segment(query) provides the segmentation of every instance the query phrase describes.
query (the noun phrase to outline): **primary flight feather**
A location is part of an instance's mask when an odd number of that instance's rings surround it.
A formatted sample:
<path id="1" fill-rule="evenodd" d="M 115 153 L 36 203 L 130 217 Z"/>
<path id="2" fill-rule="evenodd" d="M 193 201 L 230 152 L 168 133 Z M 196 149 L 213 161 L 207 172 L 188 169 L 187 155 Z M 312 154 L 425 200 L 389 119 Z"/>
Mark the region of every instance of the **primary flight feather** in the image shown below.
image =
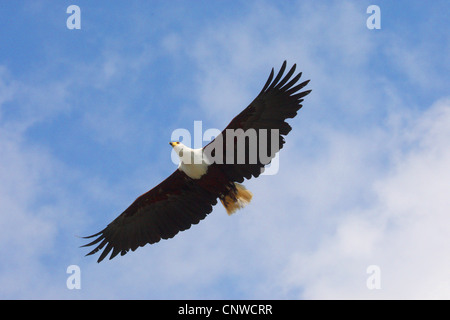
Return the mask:
<path id="1" fill-rule="evenodd" d="M 137 198 L 128 208 L 101 231 L 86 238 L 97 238 L 82 247 L 97 245 L 87 256 L 102 251 L 97 262 L 102 261 L 111 251 L 110 260 L 119 254 L 123 255 L 147 244 L 153 244 L 162 239 L 168 239 L 196 224 L 210 213 L 219 198 L 229 215 L 250 202 L 252 195 L 241 183 L 246 179 L 259 176 L 264 168 L 283 146 L 285 137 L 292 129 L 285 120 L 296 116 L 297 112 L 302 106 L 303 98 L 312 91 L 299 91 L 309 83 L 309 80 L 299 83 L 301 72 L 294 76 L 296 67 L 295 63 L 283 78 L 286 67 L 286 60 L 275 78 L 273 68 L 262 90 L 249 106 L 236 116 L 222 132 L 210 143 L 201 149 L 192 149 L 179 142 L 169 142 L 180 158 L 180 165 L 168 178 L 146 193 Z"/>

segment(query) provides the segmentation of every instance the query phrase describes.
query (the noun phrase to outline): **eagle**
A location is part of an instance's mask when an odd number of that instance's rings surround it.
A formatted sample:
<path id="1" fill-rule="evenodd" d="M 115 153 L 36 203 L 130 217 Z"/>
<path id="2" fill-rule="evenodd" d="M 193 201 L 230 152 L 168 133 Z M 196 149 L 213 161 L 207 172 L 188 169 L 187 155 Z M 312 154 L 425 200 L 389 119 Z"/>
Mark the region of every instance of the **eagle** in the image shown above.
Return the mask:
<path id="1" fill-rule="evenodd" d="M 176 140 L 169 143 L 180 158 L 178 168 L 167 178 L 154 188 L 138 197 L 128 208 L 102 230 L 83 239 L 96 238 L 82 247 L 95 246 L 87 255 L 91 255 L 103 250 L 96 262 L 101 262 L 111 251 L 110 260 L 119 254 L 123 255 L 147 244 L 153 244 L 165 239 L 173 238 L 178 232 L 186 230 L 206 217 L 220 200 L 229 215 L 246 205 L 252 200 L 252 193 L 241 184 L 244 180 L 259 176 L 286 142 L 284 138 L 292 129 L 285 119 L 295 117 L 302 106 L 303 99 L 311 90 L 301 91 L 309 82 L 309 80 L 299 83 L 302 73 L 295 75 L 296 65 L 295 63 L 283 78 L 287 64 L 285 60 L 275 78 L 273 67 L 263 89 L 252 102 L 229 123 L 227 127 L 203 148 L 193 149 Z"/>

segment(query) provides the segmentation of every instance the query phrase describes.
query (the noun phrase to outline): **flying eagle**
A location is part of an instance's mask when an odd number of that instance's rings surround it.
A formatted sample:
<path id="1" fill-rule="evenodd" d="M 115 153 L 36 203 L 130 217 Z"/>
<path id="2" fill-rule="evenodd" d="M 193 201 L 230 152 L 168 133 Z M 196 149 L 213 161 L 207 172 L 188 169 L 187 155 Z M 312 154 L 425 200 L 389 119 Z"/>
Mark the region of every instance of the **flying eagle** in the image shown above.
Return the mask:
<path id="1" fill-rule="evenodd" d="M 98 259 L 99 263 L 112 251 L 109 260 L 119 254 L 123 255 L 147 244 L 153 244 L 163 239 L 168 239 L 196 224 L 210 213 L 219 198 L 229 215 L 250 202 L 253 194 L 240 184 L 246 179 L 259 176 L 284 144 L 284 137 L 293 129 L 285 120 L 296 116 L 297 112 L 302 106 L 303 99 L 311 90 L 298 92 L 308 84 L 309 80 L 297 84 L 301 76 L 301 72 L 293 77 L 296 67 L 295 63 L 283 78 L 286 67 L 285 60 L 275 79 L 273 67 L 266 84 L 253 102 L 232 120 L 226 128 L 208 145 L 199 149 L 192 149 L 179 142 L 169 142 L 180 158 L 179 166 L 168 178 L 146 193 L 140 196 L 120 215 L 101 231 L 85 238 L 98 238 L 82 247 L 98 245 L 86 255 L 91 255 L 105 248 Z M 251 133 L 258 141 L 250 141 Z M 266 154 L 264 158 L 260 153 Z"/>

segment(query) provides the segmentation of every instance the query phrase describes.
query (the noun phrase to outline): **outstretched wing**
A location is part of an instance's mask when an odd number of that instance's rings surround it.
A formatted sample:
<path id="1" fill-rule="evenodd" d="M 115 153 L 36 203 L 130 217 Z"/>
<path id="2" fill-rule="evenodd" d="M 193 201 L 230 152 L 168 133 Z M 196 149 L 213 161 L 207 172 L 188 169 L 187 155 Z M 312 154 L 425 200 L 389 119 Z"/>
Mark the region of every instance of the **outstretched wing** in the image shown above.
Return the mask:
<path id="1" fill-rule="evenodd" d="M 190 228 L 191 224 L 196 224 L 212 211 L 212 206 L 216 204 L 218 195 L 207 191 L 198 185 L 196 181 L 190 178 L 184 173 L 178 169 L 156 187 L 139 197 L 119 216 L 100 232 L 84 238 L 98 238 L 82 247 L 98 245 L 87 255 L 91 255 L 105 248 L 98 259 L 99 263 L 112 251 L 109 260 L 119 254 L 124 255 L 131 249 L 133 251 L 142 246 L 155 243 L 162 239 L 168 239 L 173 237 L 179 232 Z"/>
<path id="2" fill-rule="evenodd" d="M 293 129 L 285 120 L 296 116 L 298 111 L 302 106 L 303 97 L 309 94 L 312 90 L 299 91 L 309 83 L 309 80 L 299 83 L 302 72 L 293 77 L 296 67 L 295 63 L 283 78 L 286 67 L 286 60 L 283 64 L 275 79 L 273 68 L 265 85 L 257 97 L 239 114 L 234 118 L 218 137 L 205 147 L 207 154 L 215 154 L 218 148 L 222 148 L 223 164 L 213 163 L 222 169 L 232 181 L 243 182 L 244 178 L 258 177 L 265 167 L 282 147 L 285 141 L 284 137 Z M 258 144 L 246 143 L 244 150 L 238 148 L 238 138 L 234 137 L 231 144 L 227 143 L 227 135 L 233 134 L 237 129 L 241 129 L 245 136 L 249 131 L 254 130 Z M 244 152 L 245 161 L 239 164 L 238 157 L 239 152 Z M 273 137 L 272 132 L 273 128 L 279 131 L 274 131 L 278 144 L 272 142 Z M 257 152 L 256 162 L 252 161 L 251 152 Z M 228 157 L 232 151 L 233 156 Z M 226 163 L 229 158 L 231 163 Z M 259 157 L 264 154 L 264 158 Z"/>

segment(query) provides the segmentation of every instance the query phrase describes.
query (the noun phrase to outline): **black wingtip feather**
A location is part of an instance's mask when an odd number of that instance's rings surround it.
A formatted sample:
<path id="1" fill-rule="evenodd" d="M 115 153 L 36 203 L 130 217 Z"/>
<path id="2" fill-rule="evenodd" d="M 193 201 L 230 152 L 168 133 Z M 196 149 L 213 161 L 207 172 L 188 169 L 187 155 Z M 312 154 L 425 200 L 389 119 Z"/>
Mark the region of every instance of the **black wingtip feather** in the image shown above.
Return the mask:
<path id="1" fill-rule="evenodd" d="M 300 99 L 304 97 L 310 93 L 311 93 L 312 90 L 306 90 L 308 91 L 304 91 L 294 95 L 292 96 L 295 97 L 296 99 Z M 299 102 L 301 102 L 300 100 Z"/>
<path id="2" fill-rule="evenodd" d="M 103 233 L 104 230 L 101 231 L 95 234 L 88 236 L 81 237 L 81 238 L 86 239 L 92 238 L 97 236 Z"/>
<path id="3" fill-rule="evenodd" d="M 310 80 L 307 80 L 293 87 L 286 91 L 287 94 L 290 95 L 294 94 L 295 93 L 304 87 L 308 84 Z"/>
<path id="4" fill-rule="evenodd" d="M 294 64 L 286 75 L 274 88 L 276 89 L 280 89 L 291 77 L 294 73 L 296 69 L 296 64 Z"/>
<path id="5" fill-rule="evenodd" d="M 274 74 L 274 68 L 272 68 L 271 72 L 268 79 L 263 87 L 263 88 L 259 94 L 261 94 L 266 91 L 267 87 L 269 86 L 273 78 Z"/>
<path id="6" fill-rule="evenodd" d="M 101 241 L 103 238 L 104 240 L 104 236 L 102 235 L 100 236 L 91 242 L 85 245 L 81 246 L 82 247 L 86 247 L 94 245 Z M 102 232 L 101 232 L 96 235 L 98 235 L 102 234 Z M 92 236 L 88 237 L 86 238 L 92 238 L 90 237 Z"/>
<path id="7" fill-rule="evenodd" d="M 110 242 L 109 242 L 106 247 L 101 254 L 97 261 L 99 263 L 106 257 L 113 248 L 113 247 Z"/>
<path id="8" fill-rule="evenodd" d="M 287 63 L 286 60 L 285 60 L 282 65 L 282 66 L 275 79 L 273 80 L 272 84 L 268 87 L 266 91 L 269 91 L 275 87 L 278 83 L 282 77 L 286 68 Z"/>
<path id="9" fill-rule="evenodd" d="M 285 91 L 290 89 L 292 86 L 296 84 L 301 77 L 302 76 L 302 72 L 299 72 L 295 77 L 290 80 L 287 84 L 280 88 L 281 91 Z"/>

